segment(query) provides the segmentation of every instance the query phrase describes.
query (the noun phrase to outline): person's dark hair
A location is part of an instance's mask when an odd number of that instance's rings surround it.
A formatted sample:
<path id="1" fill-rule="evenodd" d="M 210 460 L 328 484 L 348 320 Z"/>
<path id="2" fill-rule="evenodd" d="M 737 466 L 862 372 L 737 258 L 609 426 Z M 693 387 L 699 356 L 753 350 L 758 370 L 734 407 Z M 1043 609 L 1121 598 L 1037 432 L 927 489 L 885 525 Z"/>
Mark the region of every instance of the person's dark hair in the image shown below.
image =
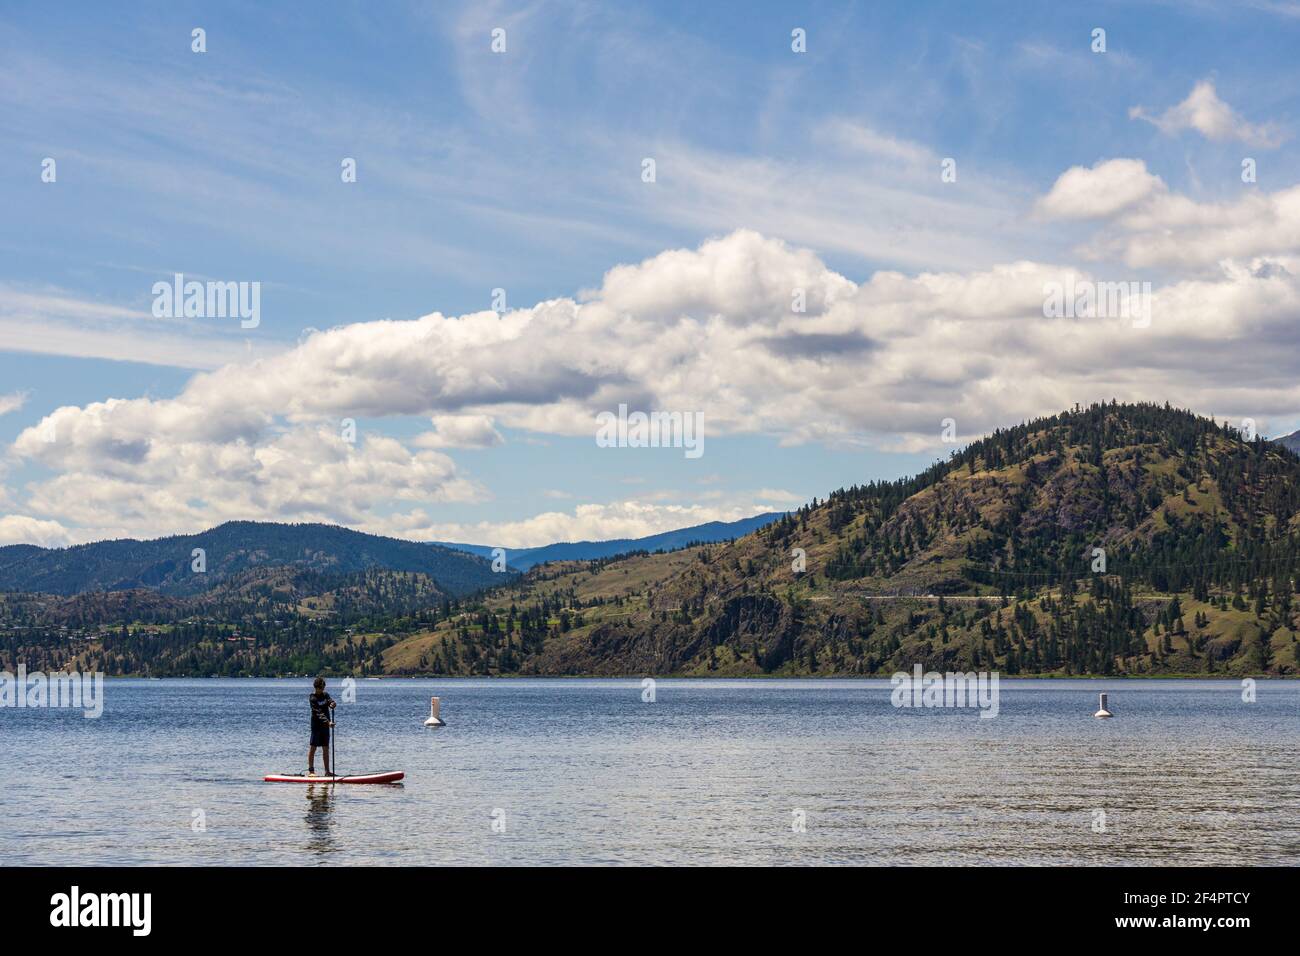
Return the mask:
<path id="1" fill-rule="evenodd" d="M 316 691 L 322 691 L 325 687 L 326 683 L 323 677 L 317 677 L 314 681 L 313 685 Z"/>

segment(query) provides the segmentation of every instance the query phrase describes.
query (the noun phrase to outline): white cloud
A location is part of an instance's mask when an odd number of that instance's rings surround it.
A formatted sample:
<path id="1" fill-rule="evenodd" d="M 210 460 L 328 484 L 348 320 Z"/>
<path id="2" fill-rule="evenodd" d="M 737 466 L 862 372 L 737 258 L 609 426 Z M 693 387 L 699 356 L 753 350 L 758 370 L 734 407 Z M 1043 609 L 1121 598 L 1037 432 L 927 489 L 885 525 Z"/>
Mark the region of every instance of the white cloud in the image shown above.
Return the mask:
<path id="1" fill-rule="evenodd" d="M 1104 219 L 1164 192 L 1167 187 L 1159 177 L 1149 173 L 1142 161 L 1122 158 L 1097 162 L 1091 167 L 1074 166 L 1059 176 L 1049 193 L 1038 200 L 1035 211 L 1041 216 L 1050 219 Z"/>
<path id="2" fill-rule="evenodd" d="M 8 394 L 0 394 L 0 415 L 4 415 L 20 409 L 24 406 L 29 396 L 27 392 L 17 392 Z"/>
<path id="3" fill-rule="evenodd" d="M 1253 188 L 1245 189 L 1238 199 L 1204 203 L 1170 191 L 1159 177 L 1148 172 L 1142 160 L 1112 159 L 1087 168 L 1074 166 L 1058 178 L 1049 192 L 1035 203 L 1035 212 L 1044 219 L 1099 220 L 1098 230 L 1079 244 L 1079 253 L 1091 260 L 1118 260 L 1133 268 L 1168 268 L 1189 273 L 1222 273 L 1225 262 L 1300 255 L 1300 184 L 1270 193 Z"/>
<path id="4" fill-rule="evenodd" d="M 210 369 L 280 350 L 276 343 L 239 335 L 237 321 L 228 329 L 206 327 L 193 320 L 157 320 L 150 313 L 78 298 L 58 290 L 31 292 L 0 282 L 0 351 L 57 355 L 134 362 L 191 369 Z"/>
<path id="5" fill-rule="evenodd" d="M 491 417 L 484 415 L 435 415 L 431 420 L 435 430 L 418 435 L 412 442 L 415 446 L 425 448 L 487 448 L 502 444 L 505 440 L 494 427 Z"/>
<path id="6" fill-rule="evenodd" d="M 1130 108 L 1130 117 L 1151 123 L 1168 135 L 1191 129 L 1214 141 L 1239 141 L 1249 145 L 1273 148 L 1280 144 L 1284 138 L 1279 130 L 1271 124 L 1256 125 L 1246 121 L 1218 96 L 1212 80 L 1202 80 L 1196 84 L 1186 99 L 1157 116 L 1151 116 L 1141 105 Z"/>
<path id="7" fill-rule="evenodd" d="M 20 435 L 14 449 L 59 471 L 55 477 L 32 485 L 25 507 L 78 528 L 103 530 L 105 516 L 111 516 L 115 535 L 148 536 L 165 532 L 194 531 L 234 519 L 317 521 L 359 526 L 392 502 L 466 502 L 483 498 L 483 489 L 458 475 L 452 459 L 433 451 L 411 452 L 394 439 L 379 435 L 362 436 L 354 447 L 341 439 L 338 430 L 326 426 L 274 428 L 256 436 L 199 434 L 175 415 L 176 429 L 167 431 L 164 414 L 147 405 L 116 417 L 105 402 L 80 411 L 63 408 L 53 415 L 58 440 L 48 443 L 32 428 Z M 161 429 L 148 437 L 136 430 L 149 420 Z M 104 435 L 93 435 L 101 421 Z"/>
<path id="8" fill-rule="evenodd" d="M 826 122 L 819 132 L 826 140 L 880 159 L 898 161 L 911 164 L 933 163 L 937 169 L 938 157 L 927 147 L 921 144 L 891 136 L 863 124 L 843 119 Z"/>
<path id="9" fill-rule="evenodd" d="M 547 512 L 517 521 L 492 523 L 412 525 L 424 518 L 423 514 L 408 516 L 408 523 L 402 527 L 402 537 L 424 540 L 444 540 L 512 548 L 529 548 L 556 542 L 626 538 L 637 538 L 715 521 L 729 522 L 761 513 L 781 509 L 759 499 L 742 505 L 736 504 L 721 506 L 662 504 L 633 500 L 603 504 L 582 504 L 567 512 Z"/>
<path id="10" fill-rule="evenodd" d="M 482 500 L 484 491 L 435 448 L 493 442 L 497 424 L 534 433 L 595 437 L 595 415 L 625 402 L 633 409 L 703 411 L 707 437 L 760 432 L 792 445 L 804 442 L 945 451 L 938 439 L 943 419 L 952 417 L 963 438 L 1090 399 L 1153 399 L 1265 421 L 1300 407 L 1300 259 L 1275 252 L 1156 287 L 1150 328 L 1135 328 L 1128 318 L 1045 319 L 1042 310 L 1048 282 L 1133 278 L 1020 260 L 977 271 L 877 272 L 859 284 L 829 268 L 814 254 L 744 229 L 689 250 L 674 250 L 608 271 L 600 288 L 511 312 L 358 323 L 317 333 L 283 354 L 197 374 L 175 398 L 114 399 L 57 410 L 46 417 L 58 440 L 47 443 L 39 423 L 18 436 L 13 452 L 54 472 L 27 485 L 21 511 L 77 528 L 99 528 L 107 514 L 133 535 L 197 529 L 230 518 L 332 521 L 409 537 L 473 538 L 424 514 L 425 503 Z M 604 537 L 648 533 L 696 521 L 704 506 L 641 501 L 619 507 L 593 506 L 485 527 L 513 547 L 571 536 Z M 1146 199 L 1117 214 L 1114 226 L 1133 241 L 1182 215 L 1185 228 L 1213 234 L 1202 208 L 1151 188 Z M 339 438 L 338 419 L 429 415 L 435 429 L 409 444 L 370 431 L 351 446 Z M 807 313 L 791 310 L 791 291 L 807 290 Z M 1287 239 L 1285 231 L 1264 229 L 1264 242 Z M 741 515 L 722 508 L 699 520 Z"/>
<path id="11" fill-rule="evenodd" d="M 0 546 L 16 544 L 34 544 L 41 547 L 63 547 L 75 542 L 75 537 L 57 521 L 37 519 L 26 515 L 0 515 Z"/>
<path id="12" fill-rule="evenodd" d="M 754 494 L 755 500 L 768 503 L 763 510 L 774 511 L 780 511 L 793 506 L 801 505 L 808 501 L 808 496 L 784 489 L 766 488 L 757 490 Z"/>
<path id="13" fill-rule="evenodd" d="M 1091 247 L 1093 255 L 1120 254 L 1128 264 L 1138 267 L 1165 266 L 1191 270 L 1217 265 L 1224 260 L 1295 255 L 1300 252 L 1300 185 L 1272 192 L 1250 191 L 1234 202 L 1199 203 L 1177 195 L 1160 196 L 1120 219 L 1118 232 L 1098 238 Z"/>
<path id="14" fill-rule="evenodd" d="M 1252 189 L 1232 201 L 1200 202 L 1169 192 L 1159 178 L 1146 173 L 1141 161 L 1116 159 L 1089 170 L 1077 167 L 1065 173 L 1035 207 L 1041 216 L 1064 219 L 1105 219 L 1095 234 L 1080 243 L 1079 253 L 1091 260 L 1116 259 L 1134 268 L 1169 268 L 1190 273 L 1220 272 L 1225 261 L 1300 255 L 1300 186 L 1292 186 L 1271 193 Z"/>

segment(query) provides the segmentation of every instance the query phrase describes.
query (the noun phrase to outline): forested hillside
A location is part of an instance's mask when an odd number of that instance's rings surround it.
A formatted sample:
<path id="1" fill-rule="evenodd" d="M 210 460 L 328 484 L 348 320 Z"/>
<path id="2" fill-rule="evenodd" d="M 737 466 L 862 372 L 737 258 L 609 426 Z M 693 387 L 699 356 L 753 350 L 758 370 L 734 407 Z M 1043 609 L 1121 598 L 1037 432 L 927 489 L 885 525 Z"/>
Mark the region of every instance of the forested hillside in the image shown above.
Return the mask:
<path id="1" fill-rule="evenodd" d="M 706 546 L 670 558 L 648 556 L 543 569 L 493 595 L 472 613 L 395 646 L 386 659 L 394 670 L 565 673 L 880 674 L 920 664 L 937 669 L 997 668 L 1008 674 L 1295 673 L 1300 463 L 1294 454 L 1261 439 L 1250 442 L 1216 422 L 1165 406 L 1110 404 L 1075 410 L 994 433 L 911 479 L 844 488 L 735 543 Z"/>
<path id="2" fill-rule="evenodd" d="M 1169 406 L 1110 404 L 1062 413 L 996 432 L 910 479 L 845 487 L 741 538 L 675 551 L 541 565 L 521 577 L 495 576 L 496 587 L 478 595 L 457 594 L 434 576 L 328 578 L 233 576 L 217 591 L 175 599 L 142 591 L 67 599 L 12 594 L 0 601 L 4 660 L 92 663 L 116 673 L 275 673 L 502 674 L 887 675 L 918 663 L 932 670 L 996 669 L 1007 675 L 1296 675 L 1297 587 L 1300 582 L 1300 459 L 1283 447 Z"/>

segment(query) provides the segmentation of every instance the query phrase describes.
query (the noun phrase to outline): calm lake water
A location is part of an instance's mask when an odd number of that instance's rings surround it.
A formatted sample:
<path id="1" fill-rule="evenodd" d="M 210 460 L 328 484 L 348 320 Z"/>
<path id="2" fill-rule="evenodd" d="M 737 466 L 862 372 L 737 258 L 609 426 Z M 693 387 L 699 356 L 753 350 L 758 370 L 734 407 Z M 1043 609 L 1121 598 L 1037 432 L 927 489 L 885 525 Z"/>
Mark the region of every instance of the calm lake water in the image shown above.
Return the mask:
<path id="1" fill-rule="evenodd" d="M 306 768 L 308 680 L 121 680 L 106 682 L 103 718 L 84 720 L 79 711 L 0 709 L 0 843 L 6 864 L 1016 864 L 1300 864 L 1300 681 L 1260 681 L 1256 703 L 1244 703 L 1238 683 L 1202 681 L 1002 681 L 1000 716 L 982 720 L 976 710 L 894 708 L 887 681 L 658 681 L 655 702 L 643 702 L 639 680 L 360 680 L 354 702 L 338 706 L 338 761 L 342 773 L 402 768 L 403 785 L 333 787 L 262 783 L 262 774 Z M 421 726 L 436 693 L 448 726 L 434 731 Z M 1099 691 L 1109 691 L 1112 721 L 1092 719 Z M 198 810 L 207 829 L 194 831 Z"/>

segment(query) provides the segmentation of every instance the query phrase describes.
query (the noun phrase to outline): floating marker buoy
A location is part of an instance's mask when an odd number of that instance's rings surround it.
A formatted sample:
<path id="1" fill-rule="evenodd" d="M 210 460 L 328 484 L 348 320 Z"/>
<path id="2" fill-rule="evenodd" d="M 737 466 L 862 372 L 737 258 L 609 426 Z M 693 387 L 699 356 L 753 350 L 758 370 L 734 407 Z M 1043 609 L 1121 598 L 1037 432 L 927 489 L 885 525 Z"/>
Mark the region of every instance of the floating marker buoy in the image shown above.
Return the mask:
<path id="1" fill-rule="evenodd" d="M 431 698 L 431 710 L 429 718 L 424 722 L 424 726 L 429 726 L 436 727 L 445 726 L 445 722 L 440 717 L 440 699 L 436 696 Z"/>
<path id="2" fill-rule="evenodd" d="M 1108 710 L 1108 694 L 1100 693 L 1099 709 L 1094 715 L 1095 718 L 1110 718 L 1114 715 Z"/>

